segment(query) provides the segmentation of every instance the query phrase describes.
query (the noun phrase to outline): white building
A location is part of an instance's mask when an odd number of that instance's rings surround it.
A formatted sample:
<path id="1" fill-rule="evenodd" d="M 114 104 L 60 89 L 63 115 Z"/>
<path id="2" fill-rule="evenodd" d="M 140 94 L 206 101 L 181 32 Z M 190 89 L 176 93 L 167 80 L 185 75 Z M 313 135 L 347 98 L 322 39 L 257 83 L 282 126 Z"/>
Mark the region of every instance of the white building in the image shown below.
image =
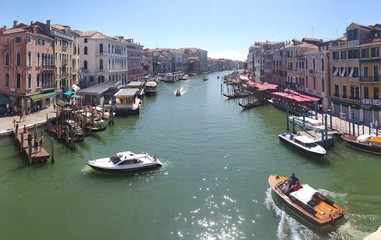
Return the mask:
<path id="1" fill-rule="evenodd" d="M 81 71 L 80 76 L 80 82 L 81 88 L 90 86 L 107 81 L 122 81 L 123 84 L 126 84 L 128 77 L 127 44 L 119 41 L 118 39 L 107 36 L 94 30 L 92 31 L 83 32 L 80 37 L 80 67 Z"/>

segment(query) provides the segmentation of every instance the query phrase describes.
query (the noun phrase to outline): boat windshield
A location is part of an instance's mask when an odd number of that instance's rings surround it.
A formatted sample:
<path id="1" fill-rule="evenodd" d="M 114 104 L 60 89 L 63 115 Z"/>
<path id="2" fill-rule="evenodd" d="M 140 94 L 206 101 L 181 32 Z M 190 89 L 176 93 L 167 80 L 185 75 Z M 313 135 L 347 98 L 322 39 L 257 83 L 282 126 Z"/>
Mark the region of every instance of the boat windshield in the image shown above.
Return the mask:
<path id="1" fill-rule="evenodd" d="M 317 143 L 305 143 L 305 146 L 309 148 L 312 148 L 317 146 Z"/>
<path id="2" fill-rule="evenodd" d="M 114 165 L 118 164 L 121 160 L 120 159 L 117 155 L 115 155 L 110 158 L 110 159 L 114 164 Z"/>

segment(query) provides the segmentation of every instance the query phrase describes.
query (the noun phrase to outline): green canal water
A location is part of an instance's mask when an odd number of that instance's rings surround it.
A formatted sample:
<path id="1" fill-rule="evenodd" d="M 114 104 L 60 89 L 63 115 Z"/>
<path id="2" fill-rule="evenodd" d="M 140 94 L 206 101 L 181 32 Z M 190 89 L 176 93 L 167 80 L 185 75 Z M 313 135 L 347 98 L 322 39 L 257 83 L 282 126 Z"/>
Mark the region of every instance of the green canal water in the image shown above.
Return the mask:
<path id="1" fill-rule="evenodd" d="M 1 158 L 0 163 L 0 239 L 231 239 L 361 239 L 381 225 L 381 195 L 380 178 L 381 160 L 379 156 L 352 150 L 337 138 L 334 146 L 328 149 L 328 155 L 320 160 L 312 159 L 292 150 L 279 142 L 277 135 L 285 131 L 285 113 L 271 106 L 260 107 L 242 112 L 237 101 L 227 99 L 221 95 L 221 80 L 216 78 L 229 72 L 209 74 L 209 80 L 204 82 L 200 76 L 171 84 L 159 84 L 157 96 L 144 99 L 140 116 L 116 119 L 115 125 L 102 132 L 91 135 L 73 151 L 60 144 L 56 145 L 56 162 L 39 165 L 27 166 L 10 137 L 0 139 Z M 296 173 L 302 182 L 310 184 L 347 209 L 346 217 L 330 230 L 316 230 L 294 219 L 270 192 L 267 180 L 270 174 L 288 175 Z M 87 160 L 108 156 L 122 150 L 131 150 L 138 153 L 144 151 L 155 155 L 165 163 L 160 169 L 136 173 L 114 174 L 97 172 L 84 165 Z M 181 86 L 186 92 L 178 98 L 174 94 L 175 89 Z"/>

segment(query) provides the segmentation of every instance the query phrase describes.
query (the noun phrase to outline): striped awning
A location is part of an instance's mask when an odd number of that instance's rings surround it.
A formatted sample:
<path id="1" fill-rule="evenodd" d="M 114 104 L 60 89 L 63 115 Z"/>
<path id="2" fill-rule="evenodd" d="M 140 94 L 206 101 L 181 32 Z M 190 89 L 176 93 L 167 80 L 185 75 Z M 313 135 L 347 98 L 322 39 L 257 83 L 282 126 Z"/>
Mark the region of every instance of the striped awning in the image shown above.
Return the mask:
<path id="1" fill-rule="evenodd" d="M 33 101 L 37 101 L 43 99 L 48 98 L 54 95 L 56 95 L 56 92 L 49 92 L 47 93 L 37 94 L 30 96 L 30 99 Z"/>

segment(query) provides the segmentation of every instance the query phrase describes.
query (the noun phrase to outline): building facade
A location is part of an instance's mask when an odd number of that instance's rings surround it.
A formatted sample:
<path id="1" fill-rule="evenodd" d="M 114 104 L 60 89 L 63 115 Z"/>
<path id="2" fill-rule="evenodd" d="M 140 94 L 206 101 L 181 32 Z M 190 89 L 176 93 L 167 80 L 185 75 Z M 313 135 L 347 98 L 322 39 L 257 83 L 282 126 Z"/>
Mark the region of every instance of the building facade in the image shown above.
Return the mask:
<path id="1" fill-rule="evenodd" d="M 124 84 L 127 84 L 128 80 L 128 68 L 127 45 L 117 39 L 107 36 L 102 33 L 95 31 L 88 31 L 82 33 L 79 39 L 80 52 L 80 70 L 81 74 L 80 85 L 81 88 L 98 84 L 107 81 L 120 81 Z"/>
<path id="2" fill-rule="evenodd" d="M 14 21 L 13 27 L 9 29 L 5 27 L 0 29 L 0 52 L 4 54 L 0 58 L 0 67 L 5 70 L 1 72 L 1 77 L 0 92 L 9 97 L 12 101 L 12 111 L 24 112 L 31 112 L 45 107 L 51 104 L 52 98 L 55 94 L 55 86 L 54 82 L 55 74 L 55 70 L 53 50 L 53 39 L 49 36 L 44 34 L 42 29 L 37 24 L 25 25 Z"/>

